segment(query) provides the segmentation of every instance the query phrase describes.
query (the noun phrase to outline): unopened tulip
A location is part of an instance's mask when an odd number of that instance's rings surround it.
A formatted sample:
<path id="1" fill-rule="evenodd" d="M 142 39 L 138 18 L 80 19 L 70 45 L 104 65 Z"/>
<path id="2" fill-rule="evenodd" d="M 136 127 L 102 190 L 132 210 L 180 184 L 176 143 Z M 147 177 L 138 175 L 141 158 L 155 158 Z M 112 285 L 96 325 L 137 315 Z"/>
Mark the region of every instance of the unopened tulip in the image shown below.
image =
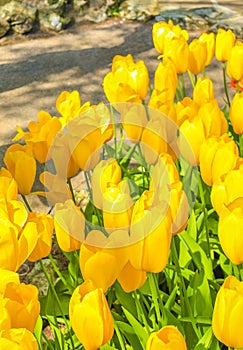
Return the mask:
<path id="1" fill-rule="evenodd" d="M 151 334 L 149 338 L 148 339 L 146 346 L 146 350 L 187 350 L 187 346 L 184 338 L 180 331 L 174 326 L 168 325 L 170 326 L 165 326 L 158 331 Z"/>
<path id="2" fill-rule="evenodd" d="M 176 105 L 176 122 L 179 127 L 184 121 L 188 119 L 190 120 L 197 115 L 199 109 L 199 105 L 193 100 L 189 97 L 185 97 L 182 101 L 178 101 Z"/>
<path id="3" fill-rule="evenodd" d="M 81 213 L 80 208 L 78 208 L 70 198 L 63 203 L 58 203 L 55 205 L 54 220 L 54 224 L 57 240 L 60 247 L 63 251 L 68 252 L 74 251 L 80 248 L 81 243 L 84 239 L 84 235 L 85 219 L 83 214 Z"/>
<path id="4" fill-rule="evenodd" d="M 29 331 L 33 332 L 40 312 L 40 304 L 38 298 L 38 290 L 36 286 L 32 285 L 27 285 L 23 283 L 17 283 L 11 282 L 6 285 L 5 290 L 3 295 L 4 301 L 4 306 L 10 315 L 11 323 L 11 328 L 19 328 L 23 327 L 28 329 Z"/>
<path id="5" fill-rule="evenodd" d="M 145 106 L 141 104 L 129 103 L 125 103 L 122 108 L 121 117 L 122 125 L 125 130 L 128 137 L 132 142 L 138 142 L 140 141 L 143 130 L 146 125 L 148 120 L 147 119 L 146 110 Z"/>
<path id="6" fill-rule="evenodd" d="M 204 104 L 214 100 L 214 88 L 212 80 L 208 78 L 200 78 L 198 79 L 193 92 L 193 100 L 200 106 L 204 105 Z"/>
<path id="7" fill-rule="evenodd" d="M 241 93 L 236 93 L 231 103 L 230 112 L 230 120 L 232 124 L 234 131 L 237 134 L 243 134 L 243 117 L 242 119 L 243 111 L 243 92 L 239 92 Z"/>
<path id="8" fill-rule="evenodd" d="M 228 61 L 231 51 L 235 43 L 235 35 L 230 29 L 228 30 L 227 31 L 221 28 L 220 27 L 216 36 L 216 40 L 215 55 L 218 61 L 222 61 L 223 62 Z"/>
<path id="9" fill-rule="evenodd" d="M 206 139 L 206 140 L 202 145 L 200 149 L 200 165 L 201 175 L 204 182 L 210 187 L 218 178 L 227 173 L 235 167 L 237 159 L 239 155 L 239 151 L 237 146 L 233 139 L 226 134 L 221 135 L 223 136 L 218 137 L 216 136 L 212 136 Z"/>
<path id="10" fill-rule="evenodd" d="M 121 286 L 123 290 L 127 293 L 134 291 L 139 288 L 145 283 L 146 279 L 146 272 L 144 271 L 135 269 L 131 264 L 129 260 L 120 273 L 117 279 Z"/>
<path id="11" fill-rule="evenodd" d="M 243 347 L 243 335 L 242 331 L 243 323 L 243 282 L 240 282 L 236 277 L 232 276 L 228 276 L 225 280 L 218 293 L 216 299 L 214 307 L 212 322 L 212 326 L 214 334 L 218 340 L 227 346 L 227 347 L 236 348 L 238 349 Z"/>
<path id="12" fill-rule="evenodd" d="M 16 350 L 37 350 L 39 349 L 37 341 L 35 337 L 28 329 L 24 328 L 12 328 L 10 329 L 6 329 L 1 331 L 0 334 L 0 348 L 3 350 L 9 350 L 7 349 Z"/>
<path id="13" fill-rule="evenodd" d="M 189 45 L 189 50 L 188 67 L 189 71 L 195 75 L 197 75 L 202 72 L 205 67 L 207 58 L 207 49 L 206 44 L 198 39 L 194 39 Z"/>
<path id="14" fill-rule="evenodd" d="M 17 144 L 12 144 L 14 145 L 9 146 L 5 153 L 4 162 L 13 177 L 16 181 L 18 185 L 18 190 L 20 194 L 25 195 L 30 193 L 35 180 L 36 172 L 36 162 L 29 147 L 25 145 L 25 146 Z"/>
<path id="15" fill-rule="evenodd" d="M 179 74 L 182 74 L 186 72 L 188 68 L 189 52 L 189 48 L 188 44 L 186 40 L 182 35 L 180 38 L 176 37 L 171 40 L 167 40 L 165 41 L 164 54 L 165 57 L 169 57 L 173 62 L 175 65 L 176 72 Z"/>
<path id="16" fill-rule="evenodd" d="M 243 43 L 239 42 L 237 42 L 235 46 L 232 49 L 228 60 L 227 67 L 227 73 L 229 77 L 236 80 L 237 81 L 241 81 L 239 80 L 243 79 Z"/>
<path id="17" fill-rule="evenodd" d="M 161 91 L 163 91 L 166 89 L 168 89 L 173 97 L 174 98 L 177 86 L 178 80 L 176 72 L 176 68 L 172 60 L 167 57 L 165 57 L 163 61 L 159 63 L 159 64 L 155 71 L 154 82 L 154 89 Z"/>
<path id="18" fill-rule="evenodd" d="M 86 350 L 96 350 L 106 343 L 113 337 L 114 327 L 112 316 L 108 304 L 101 288 L 97 288 L 89 279 L 75 289 L 70 300 L 69 309 L 69 313 L 71 325 L 76 335 Z"/>
<path id="19" fill-rule="evenodd" d="M 214 33 L 210 32 L 212 33 L 204 33 L 200 35 L 199 40 L 200 41 L 205 43 L 206 44 L 206 48 L 207 56 L 205 66 L 208 66 L 211 62 L 214 56 L 215 52 L 215 37 Z"/>

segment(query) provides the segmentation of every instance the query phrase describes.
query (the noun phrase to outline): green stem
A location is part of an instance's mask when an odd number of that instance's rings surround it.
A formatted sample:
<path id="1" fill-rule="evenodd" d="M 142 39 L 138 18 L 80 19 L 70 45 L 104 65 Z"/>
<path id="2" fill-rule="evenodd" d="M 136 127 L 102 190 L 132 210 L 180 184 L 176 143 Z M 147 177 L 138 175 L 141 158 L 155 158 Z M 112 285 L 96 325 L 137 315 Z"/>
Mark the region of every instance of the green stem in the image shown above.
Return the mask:
<path id="1" fill-rule="evenodd" d="M 121 350 L 126 350 L 126 346 L 122 336 L 119 329 L 116 324 L 116 322 L 114 322 L 114 327 L 119 343 L 121 347 Z"/>
<path id="2" fill-rule="evenodd" d="M 53 257 L 52 258 L 52 254 L 48 254 L 50 255 L 48 256 L 52 265 L 53 268 L 55 272 L 60 279 L 63 283 L 66 287 L 67 286 L 67 282 L 65 278 L 63 276 L 61 272 L 60 272 L 58 267 Z"/>
<path id="3" fill-rule="evenodd" d="M 175 238 L 177 237 L 173 237 L 171 247 L 171 249 L 173 257 L 173 261 L 175 264 L 177 274 L 180 280 L 179 289 L 180 287 L 180 296 L 182 309 L 183 311 L 184 302 L 188 313 L 188 315 L 190 318 L 193 329 L 199 340 L 201 339 L 202 335 L 200 331 L 197 327 L 197 323 L 193 315 L 191 308 L 190 303 L 187 296 L 187 292 L 183 276 L 182 275 L 177 251 L 175 243 Z M 187 315 L 183 315 L 181 316 L 185 316 Z"/>
<path id="4" fill-rule="evenodd" d="M 32 210 L 25 195 L 20 194 L 22 195 L 21 196 L 26 206 L 30 213 L 31 211 L 32 213 Z"/>
<path id="5" fill-rule="evenodd" d="M 208 225 L 208 214 L 207 210 L 206 205 L 204 194 L 202 179 L 201 180 L 200 172 L 198 175 L 199 182 L 198 180 L 199 190 L 199 192 L 202 204 L 203 211 L 204 215 L 204 222 L 206 234 L 207 246 L 207 251 L 206 253 L 208 258 L 210 258 L 211 257 L 210 250 L 209 230 Z"/>
<path id="6" fill-rule="evenodd" d="M 184 74 L 179 75 L 181 76 L 182 88 L 183 99 L 185 96 L 186 98 L 186 92 L 185 85 Z"/>
<path id="7" fill-rule="evenodd" d="M 75 197 L 71 181 L 71 178 L 68 178 L 67 181 L 70 191 L 71 191 L 72 199 L 74 203 L 75 204 L 76 204 Z"/>
<path id="8" fill-rule="evenodd" d="M 75 349 L 75 346 L 73 341 L 71 332 L 62 307 L 61 303 L 55 289 L 53 284 L 47 272 L 42 260 L 40 260 L 40 265 L 45 276 L 51 289 L 53 294 L 55 298 L 59 309 L 66 327 L 69 335 L 72 347 L 73 350 Z"/>
<path id="9" fill-rule="evenodd" d="M 243 134 L 239 135 L 239 146 L 240 156 L 243 157 L 243 135 L 241 135 Z"/>
<path id="10" fill-rule="evenodd" d="M 194 90 L 195 86 L 195 81 L 193 79 L 192 73 L 188 70 L 187 72 L 190 79 L 191 84 Z"/>
<path id="11" fill-rule="evenodd" d="M 85 180 L 87 185 L 90 197 L 90 199 L 93 203 L 92 199 L 92 194 L 91 181 L 90 177 L 88 172 L 84 171 Z M 100 227 L 103 227 L 103 224 L 98 211 L 95 205 L 93 204 L 93 206 L 94 212 L 97 217 L 98 221 Z"/>
<path id="12" fill-rule="evenodd" d="M 113 122 L 113 126 L 114 138 L 113 136 L 114 141 L 114 145 L 115 149 L 114 148 L 115 154 L 114 158 L 117 159 L 117 132 L 115 118 L 114 114 L 114 110 L 111 104 L 110 106 L 111 114 L 112 124 Z"/>
<path id="13" fill-rule="evenodd" d="M 138 314 L 141 316 L 142 321 L 145 326 L 147 333 L 150 334 L 150 328 L 147 322 L 147 320 L 144 314 L 143 309 L 141 305 L 140 296 L 138 291 L 136 289 L 133 293 L 134 295 L 135 303 L 139 312 Z"/>
<path id="14" fill-rule="evenodd" d="M 150 288 L 152 296 L 152 299 L 154 304 L 157 321 L 159 327 L 160 329 L 161 323 L 161 315 L 159 303 L 158 301 L 160 298 L 158 291 L 157 281 L 155 281 L 156 276 L 155 275 L 154 273 L 149 273 L 148 276 Z"/>
<path id="15" fill-rule="evenodd" d="M 222 62 L 223 78 L 224 84 L 224 88 L 227 101 L 229 107 L 230 107 L 230 103 L 231 105 L 228 93 L 228 90 L 226 78 L 226 63 L 224 62 Z"/>

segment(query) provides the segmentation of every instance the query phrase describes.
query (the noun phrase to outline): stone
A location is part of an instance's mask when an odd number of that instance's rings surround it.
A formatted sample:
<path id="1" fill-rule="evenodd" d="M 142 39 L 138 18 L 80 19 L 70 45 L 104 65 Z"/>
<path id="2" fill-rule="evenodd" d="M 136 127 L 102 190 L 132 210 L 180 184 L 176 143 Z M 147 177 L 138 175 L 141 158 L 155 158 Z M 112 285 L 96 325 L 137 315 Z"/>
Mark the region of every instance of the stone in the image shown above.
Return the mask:
<path id="1" fill-rule="evenodd" d="M 59 31 L 66 27 L 66 26 L 72 22 L 73 18 L 71 12 L 72 8 L 72 4 L 70 0 L 45 0 L 44 5 L 41 6 L 43 7 L 38 8 L 38 16 L 39 22 L 41 27 L 50 30 Z"/>
<path id="2" fill-rule="evenodd" d="M 5 20 L 0 18 L 0 38 L 6 35 L 10 28 L 10 24 Z"/>
<path id="3" fill-rule="evenodd" d="M 120 13 L 121 17 L 131 20 L 137 20 L 144 21 L 148 19 L 152 16 L 154 16 L 158 14 L 158 0 L 125 0 L 121 5 L 121 9 Z"/>
<path id="4" fill-rule="evenodd" d="M 2 19 L 8 22 L 9 22 L 10 26 L 18 33 L 22 34 L 30 32 L 36 19 L 36 15 L 37 9 L 28 5 L 22 3 L 18 1 L 13 0 L 1 7 L 0 15 Z"/>

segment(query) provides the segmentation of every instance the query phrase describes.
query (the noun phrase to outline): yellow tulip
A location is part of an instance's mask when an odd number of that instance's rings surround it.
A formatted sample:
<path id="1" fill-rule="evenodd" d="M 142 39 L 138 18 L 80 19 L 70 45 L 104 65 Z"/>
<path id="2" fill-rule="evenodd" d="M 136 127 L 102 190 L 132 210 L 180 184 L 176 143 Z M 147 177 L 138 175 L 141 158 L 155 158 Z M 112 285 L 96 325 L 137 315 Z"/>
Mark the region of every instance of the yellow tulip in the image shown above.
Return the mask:
<path id="1" fill-rule="evenodd" d="M 228 129 L 228 123 L 223 112 L 220 109 L 218 105 L 217 100 L 212 100 L 207 103 L 201 106 L 198 112 L 198 117 L 203 121 L 205 132 L 205 136 L 208 137 L 213 135 L 218 136 L 223 135 L 221 134 L 227 133 Z"/>
<path id="2" fill-rule="evenodd" d="M 167 203 L 160 203 L 154 206 L 153 203 L 154 193 L 150 191 L 145 191 L 137 201 L 135 204 L 132 216 L 130 232 L 132 245 L 129 248 L 129 260 L 135 269 L 154 273 L 161 272 L 165 267 L 167 263 L 172 235 L 171 230 L 172 221 L 170 213 Z"/>
<path id="3" fill-rule="evenodd" d="M 108 233 L 112 232 L 114 230 L 118 229 L 129 230 L 129 226 L 130 224 L 133 207 L 133 202 L 130 196 L 129 184 L 125 181 L 121 181 L 118 185 L 110 184 L 103 196 L 103 202 L 102 206 L 103 210 L 103 216 L 104 226 Z"/>
<path id="4" fill-rule="evenodd" d="M 9 171 L 18 184 L 18 190 L 20 194 L 25 195 L 30 193 L 35 180 L 36 172 L 36 162 L 29 147 L 25 145 L 25 146 L 17 144 L 12 144 L 14 145 L 9 146 L 5 153 L 4 159 L 4 163 L 5 163 Z"/>
<path id="5" fill-rule="evenodd" d="M 198 39 L 193 39 L 191 43 L 189 45 L 189 50 L 188 67 L 189 71 L 194 74 L 197 75 L 202 72 L 205 67 L 207 58 L 207 50 L 206 43 L 203 42 Z"/>
<path id="6" fill-rule="evenodd" d="M 1 282 L 0 289 L 0 294 L 3 294 L 5 290 L 6 285 L 11 282 L 14 282 L 16 284 L 20 283 L 20 281 L 18 273 L 4 269 L 0 268 L 0 278 Z"/>
<path id="7" fill-rule="evenodd" d="M 32 222 L 35 223 L 37 231 L 37 242 L 35 247 L 30 255 L 29 254 L 28 260 L 33 262 L 45 257 L 46 257 L 50 254 L 52 245 L 52 236 L 54 227 L 53 222 L 53 218 L 51 215 L 47 215 L 43 213 L 39 213 L 31 212 L 28 215 L 28 222 Z"/>
<path id="8" fill-rule="evenodd" d="M 174 98 L 178 82 L 175 65 L 174 64 L 172 60 L 167 57 L 165 57 L 163 61 L 159 63 L 155 71 L 154 80 L 154 89 L 161 91 L 167 90 L 171 91 L 172 99 Z"/>
<path id="9" fill-rule="evenodd" d="M 8 313 L 10 317 L 11 321 L 11 328 L 26 328 L 33 333 L 40 311 L 40 304 L 38 298 L 38 289 L 33 285 L 27 285 L 23 283 L 17 283 L 11 282 L 6 285 L 5 290 L 3 296 L 4 306 Z"/>
<path id="10" fill-rule="evenodd" d="M 134 62 L 132 57 L 129 53 L 129 55 L 125 56 L 116 55 L 113 59 L 112 64 L 112 71 L 107 74 L 104 79 L 103 83 L 104 91 L 108 100 L 110 103 L 117 102 L 132 102 L 141 103 L 145 98 L 147 94 L 148 87 L 149 81 L 148 69 L 143 61 Z"/>
<path id="11" fill-rule="evenodd" d="M 133 267 L 129 261 L 127 263 L 122 270 L 117 279 L 121 286 L 123 290 L 127 293 L 129 293 L 138 289 L 145 283 L 146 279 L 146 272 L 141 270 L 138 270 Z"/>
<path id="12" fill-rule="evenodd" d="M 238 168 L 240 169 L 235 169 L 231 170 L 226 174 L 219 178 L 215 181 L 212 187 L 211 196 L 211 201 L 213 206 L 216 211 L 220 216 L 236 208 L 243 207 L 243 190 L 242 186 L 243 176 L 243 167 Z"/>
<path id="13" fill-rule="evenodd" d="M 242 208 L 238 207 L 228 211 L 224 212 L 224 214 L 220 216 L 219 221 L 218 234 L 220 243 L 225 254 L 232 263 L 238 265 L 243 262 L 243 255 L 242 248 L 243 240 L 242 236 L 243 222 L 243 213 Z"/>
<path id="14" fill-rule="evenodd" d="M 100 157 L 100 149 L 103 145 L 103 144 L 111 139 L 113 135 L 113 127 L 111 123 L 111 116 L 108 107 L 101 103 L 100 104 L 89 109 L 80 114 L 79 116 L 71 120 L 67 125 L 68 132 L 69 136 L 68 139 L 70 151 L 75 162 L 79 167 L 81 169 L 85 170 L 89 170 L 93 169 L 98 162 Z"/>
<path id="15" fill-rule="evenodd" d="M 65 202 L 68 199 L 72 198 L 72 195 L 69 187 L 66 180 L 66 176 L 61 176 L 64 174 L 58 175 L 60 174 L 53 174 L 49 172 L 45 171 L 46 172 L 41 173 L 39 177 L 41 183 L 43 184 L 45 188 L 45 192 L 36 192 L 36 194 L 39 194 L 45 196 L 52 205 L 56 205 L 54 204 L 59 203 Z"/>
<path id="16" fill-rule="evenodd" d="M 200 106 L 204 105 L 204 104 L 214 100 L 214 89 L 213 82 L 208 78 L 200 78 L 198 79 L 193 92 L 193 100 Z"/>
<path id="17" fill-rule="evenodd" d="M 86 110 L 90 108 L 90 102 L 86 102 L 81 107 L 81 102 L 79 92 L 76 90 L 74 90 L 70 92 L 66 91 L 61 92 L 56 101 L 56 107 L 59 112 L 61 116 L 60 120 L 63 126 L 64 126 L 72 119 L 76 117 L 80 114 Z"/>
<path id="18" fill-rule="evenodd" d="M 206 44 L 206 48 L 207 56 L 205 66 L 208 66 L 211 62 L 214 56 L 215 52 L 215 37 L 214 33 L 210 32 L 212 33 L 204 33 L 200 35 L 199 40 L 200 41 L 205 43 Z"/>
<path id="19" fill-rule="evenodd" d="M 141 104 L 130 103 L 126 102 L 128 103 L 125 103 L 123 107 L 122 106 L 121 117 L 122 125 L 129 139 L 133 142 L 138 142 L 140 141 L 143 130 L 147 123 L 147 119 L 145 106 Z"/>
<path id="20" fill-rule="evenodd" d="M 176 122 L 179 127 L 184 121 L 188 119 L 190 120 L 197 115 L 199 108 L 199 106 L 195 101 L 188 97 L 185 97 L 182 101 L 178 101 L 176 105 Z"/>
<path id="21" fill-rule="evenodd" d="M 113 158 L 110 158 L 106 160 L 101 160 L 96 166 L 93 171 L 91 179 L 92 191 L 92 198 L 93 202 L 97 208 L 102 209 L 103 207 L 103 196 L 110 184 L 118 185 L 121 180 L 122 174 L 121 169 L 117 161 Z"/>
<path id="22" fill-rule="evenodd" d="M 228 276 L 225 280 L 218 293 L 216 299 L 214 307 L 212 322 L 212 326 L 214 334 L 218 340 L 227 346 L 227 347 L 236 348 L 238 349 L 243 347 L 243 335 L 242 331 L 243 323 L 243 282 L 240 282 L 236 277 L 232 276 Z"/>
<path id="23" fill-rule="evenodd" d="M 76 335 L 86 350 L 97 350 L 104 344 L 105 344 L 113 337 L 114 327 L 112 316 L 108 304 L 101 288 L 96 288 L 94 284 L 89 280 L 88 280 L 76 288 L 70 300 L 69 309 L 69 313 L 71 325 Z"/>
<path id="24" fill-rule="evenodd" d="M 5 302 L 2 294 L 0 294 L 0 334 L 2 330 L 6 330 L 11 328 L 11 319 L 9 314 L 4 304 Z"/>
<path id="25" fill-rule="evenodd" d="M 239 92 L 241 93 L 236 93 L 232 100 L 230 110 L 230 120 L 232 124 L 234 131 L 237 134 L 243 134 L 243 122 L 242 118 L 243 112 L 243 92 Z"/>
<path id="26" fill-rule="evenodd" d="M 182 74 L 186 72 L 188 68 L 189 56 L 189 48 L 188 44 L 186 40 L 183 36 L 179 37 L 173 37 L 175 38 L 169 40 L 165 40 L 164 51 L 164 56 L 169 58 L 174 62 L 176 71 L 178 74 Z"/>
<path id="27" fill-rule="evenodd" d="M 171 100 L 171 96 L 169 90 L 163 90 L 165 91 L 153 90 L 149 100 L 148 105 L 151 109 L 153 108 L 158 110 L 165 116 L 177 123 L 176 112 L 175 106 L 174 105 L 174 101 Z"/>
<path id="28" fill-rule="evenodd" d="M 235 42 L 235 35 L 230 29 L 228 30 L 227 31 L 221 28 L 220 27 L 216 36 L 216 40 L 215 55 L 218 61 L 222 61 L 223 62 L 228 61 L 230 54 Z"/>
<path id="29" fill-rule="evenodd" d="M 146 346 L 146 350 L 178 350 L 187 350 L 187 346 L 184 338 L 180 331 L 174 326 L 169 325 L 163 327 L 158 331 L 151 334 L 148 339 Z"/>
<path id="30" fill-rule="evenodd" d="M 8 201 L 9 200 L 16 200 L 18 195 L 18 190 L 17 183 L 8 170 L 4 168 L 1 168 L 0 171 L 0 198 L 4 198 Z"/>
<path id="31" fill-rule="evenodd" d="M 165 40 L 170 40 L 174 38 L 175 37 L 181 37 L 181 36 L 186 40 L 188 40 L 189 36 L 187 31 L 182 29 L 179 25 L 174 25 L 173 21 L 169 19 L 168 23 L 163 21 L 158 22 L 153 25 L 152 33 L 153 41 L 155 48 L 159 53 L 163 54 L 164 50 Z"/>
<path id="32" fill-rule="evenodd" d="M 233 139 L 226 134 L 221 135 L 220 137 L 212 136 L 206 139 L 206 141 L 201 145 L 200 152 L 200 165 L 201 175 L 204 182 L 210 187 L 218 178 L 227 173 L 235 167 L 239 155 L 239 151 L 237 146 Z"/>
<path id="33" fill-rule="evenodd" d="M 172 220 L 172 226 L 171 231 L 173 235 L 175 235 L 182 231 L 186 228 L 188 222 L 189 208 L 188 202 L 186 194 L 183 190 L 182 187 L 182 183 L 179 181 L 172 184 L 171 189 L 170 208 Z"/>
<path id="34" fill-rule="evenodd" d="M 229 77 L 236 80 L 237 81 L 241 81 L 239 80 L 243 79 L 243 43 L 239 42 L 238 41 L 232 49 L 228 60 L 227 67 L 227 73 Z"/>
<path id="35" fill-rule="evenodd" d="M 37 341 L 35 337 L 28 329 L 22 328 L 11 328 L 13 329 L 9 329 L 0 331 L 0 348 L 3 350 L 9 350 L 7 349 L 16 350 L 38 350 L 38 345 Z"/>
<path id="36" fill-rule="evenodd" d="M 42 110 L 38 114 L 38 121 L 31 121 L 28 125 L 29 131 L 25 132 L 19 127 L 17 127 L 17 134 L 13 140 L 16 141 L 24 137 L 25 142 L 31 149 L 33 153 L 34 158 L 41 163 L 45 163 L 48 159 L 48 152 L 51 145 L 54 139 L 57 134 L 61 129 L 62 125 L 57 117 L 53 117 L 47 112 Z"/>
<path id="37" fill-rule="evenodd" d="M 102 288 L 104 292 L 112 285 L 121 273 L 128 261 L 128 255 L 126 246 L 129 244 L 129 239 L 128 232 L 117 230 L 115 231 L 107 237 L 100 231 L 93 230 L 90 231 L 86 240 L 82 244 L 80 250 L 79 261 L 80 269 L 85 280 L 91 280 L 98 288 Z"/>
<path id="38" fill-rule="evenodd" d="M 54 218 L 54 224 L 56 235 L 57 240 L 59 245 L 62 250 L 66 252 L 70 252 L 79 249 L 81 245 L 81 243 L 84 239 L 84 235 L 85 219 L 83 214 L 81 213 L 80 208 L 78 208 L 70 198 L 63 203 L 58 203 L 55 205 Z"/>

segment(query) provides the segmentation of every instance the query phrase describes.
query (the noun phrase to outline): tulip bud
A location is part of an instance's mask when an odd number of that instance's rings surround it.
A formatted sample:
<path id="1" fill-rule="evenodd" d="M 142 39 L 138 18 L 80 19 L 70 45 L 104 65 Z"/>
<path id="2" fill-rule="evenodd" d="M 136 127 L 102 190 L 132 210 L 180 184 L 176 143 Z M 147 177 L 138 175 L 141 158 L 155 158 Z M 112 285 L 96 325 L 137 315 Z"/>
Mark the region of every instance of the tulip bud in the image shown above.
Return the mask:
<path id="1" fill-rule="evenodd" d="M 239 80 L 243 79 L 243 43 L 239 42 L 232 48 L 227 65 L 227 73 L 229 77 L 236 80 L 237 81 L 241 81 Z"/>
<path id="2" fill-rule="evenodd" d="M 204 105 L 204 104 L 209 102 L 212 100 L 214 100 L 214 87 L 212 81 L 208 78 L 199 78 L 197 81 L 196 85 L 193 92 L 193 100 L 200 106 Z"/>
<path id="3" fill-rule="evenodd" d="M 216 299 L 213 312 L 212 324 L 213 332 L 217 339 L 228 347 L 235 348 L 239 349 L 243 347 L 243 335 L 242 331 L 243 323 L 243 282 L 240 282 L 236 277 L 232 276 L 228 276 L 225 280 L 218 293 Z"/>
<path id="4" fill-rule="evenodd" d="M 35 180 L 36 172 L 36 162 L 29 147 L 25 145 L 25 146 L 17 144 L 13 144 L 6 150 L 4 158 L 4 162 L 13 177 L 16 181 L 18 185 L 18 190 L 20 194 L 25 195 L 30 193 Z"/>
<path id="5" fill-rule="evenodd" d="M 39 349 L 37 341 L 35 337 L 28 329 L 24 328 L 11 328 L 13 329 L 8 329 L 0 331 L 0 348 L 3 349 L 24 350 L 37 350 Z"/>
<path id="6" fill-rule="evenodd" d="M 203 42 L 206 44 L 206 48 L 207 56 L 205 66 L 208 66 L 211 62 L 214 56 L 215 52 L 215 37 L 214 33 L 204 33 L 199 37 L 199 41 Z"/>
<path id="7" fill-rule="evenodd" d="M 162 328 L 158 331 L 151 334 L 148 339 L 146 346 L 146 350 L 161 350 L 165 349 L 172 350 L 187 350 L 187 346 L 184 338 L 180 331 L 174 326 L 169 325 Z"/>
<path id="8" fill-rule="evenodd" d="M 69 309 L 69 313 L 71 325 L 76 335 L 86 350 L 96 350 L 106 343 L 113 337 L 114 327 L 112 316 L 108 304 L 101 288 L 96 288 L 89 279 L 75 289 L 70 300 Z"/>
<path id="9" fill-rule="evenodd" d="M 180 36 L 182 37 L 176 37 L 170 40 L 165 40 L 164 55 L 166 57 L 168 57 L 174 62 L 176 71 L 178 74 L 182 74 L 186 72 L 188 68 L 189 52 L 189 47 L 187 42 L 184 37 Z"/>
<path id="10" fill-rule="evenodd" d="M 230 112 L 230 120 L 232 124 L 234 131 L 237 134 L 243 134 L 243 121 L 242 117 L 243 113 L 243 92 L 239 93 L 236 93 L 231 103 Z"/>
<path id="11" fill-rule="evenodd" d="M 194 39 L 189 45 L 189 51 L 188 68 L 190 72 L 196 75 L 197 75 L 202 72 L 205 67 L 207 58 L 207 49 L 206 44 L 198 39 Z"/>
<path id="12" fill-rule="evenodd" d="M 230 29 L 226 31 L 226 30 L 219 28 L 216 36 L 216 40 L 215 55 L 218 61 L 222 61 L 223 62 L 228 61 L 230 54 L 235 42 L 235 35 Z"/>

